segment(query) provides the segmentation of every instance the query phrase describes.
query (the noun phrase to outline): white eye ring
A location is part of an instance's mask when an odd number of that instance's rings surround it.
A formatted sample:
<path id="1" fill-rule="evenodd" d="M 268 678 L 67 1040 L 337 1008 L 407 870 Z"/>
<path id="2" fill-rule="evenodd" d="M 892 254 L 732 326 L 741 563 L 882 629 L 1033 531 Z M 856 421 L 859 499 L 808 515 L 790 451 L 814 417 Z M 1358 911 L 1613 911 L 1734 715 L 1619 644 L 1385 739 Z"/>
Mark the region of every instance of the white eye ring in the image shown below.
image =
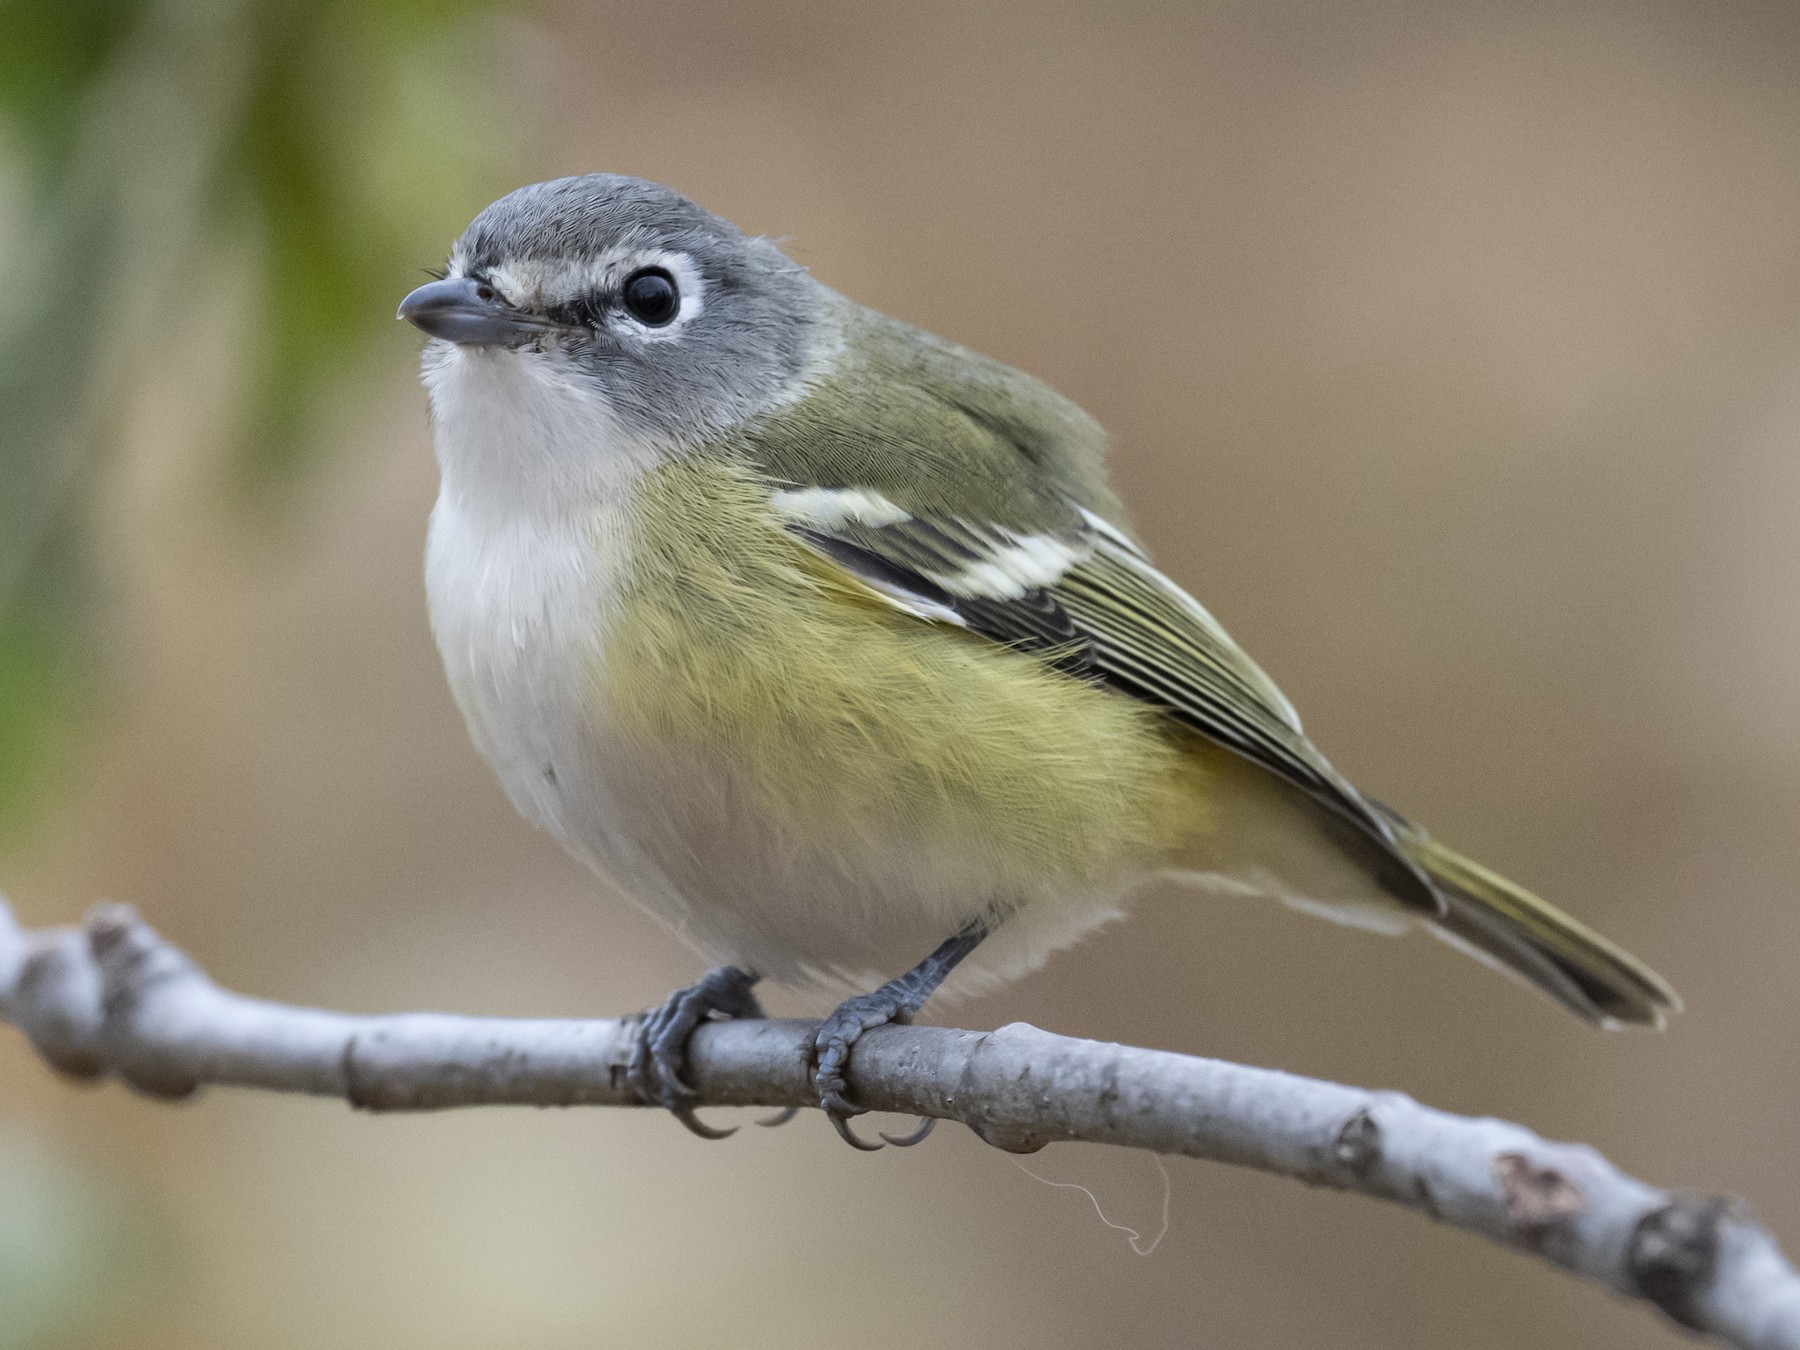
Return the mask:
<path id="1" fill-rule="evenodd" d="M 659 250 L 638 249 L 598 261 L 593 271 L 601 274 L 607 290 L 621 297 L 614 326 L 646 341 L 670 340 L 704 313 L 704 279 L 692 258 L 688 254 Z M 678 303 L 673 313 L 658 322 L 649 322 L 632 311 L 624 295 L 635 278 L 645 273 L 666 275 L 673 284 Z"/>
<path id="2" fill-rule="evenodd" d="M 617 336 L 647 341 L 670 340 L 705 312 L 705 279 L 691 255 L 662 249 L 623 246 L 582 262 L 546 262 L 534 259 L 514 259 L 485 268 L 485 277 L 510 305 L 540 312 L 604 297 L 604 306 L 595 306 L 596 317 L 603 312 L 605 326 Z M 623 290 L 634 275 L 648 271 L 662 271 L 673 281 L 680 305 L 669 318 L 653 325 L 633 315 L 623 302 Z M 453 272 L 461 276 L 459 260 L 453 259 Z"/>

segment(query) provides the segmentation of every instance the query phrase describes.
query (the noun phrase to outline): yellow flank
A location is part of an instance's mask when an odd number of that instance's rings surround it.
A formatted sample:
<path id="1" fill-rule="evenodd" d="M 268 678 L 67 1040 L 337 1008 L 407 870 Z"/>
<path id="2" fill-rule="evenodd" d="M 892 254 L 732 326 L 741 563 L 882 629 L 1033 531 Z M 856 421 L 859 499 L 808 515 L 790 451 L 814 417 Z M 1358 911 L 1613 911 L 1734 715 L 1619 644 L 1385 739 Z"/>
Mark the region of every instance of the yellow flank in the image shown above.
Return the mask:
<path id="1" fill-rule="evenodd" d="M 1072 886 L 1112 886 L 1198 844 L 1208 828 L 1206 755 L 1201 740 L 1149 706 L 1056 671 L 1041 658 L 899 612 L 786 535 L 768 508 L 769 486 L 746 467 L 711 459 L 687 459 L 650 470 L 635 491 L 630 576 L 607 636 L 601 690 L 614 727 L 651 749 L 717 768 L 748 785 L 757 818 L 778 847 L 840 863 L 910 847 L 929 848 L 938 859 L 968 858 L 996 901 Z"/>

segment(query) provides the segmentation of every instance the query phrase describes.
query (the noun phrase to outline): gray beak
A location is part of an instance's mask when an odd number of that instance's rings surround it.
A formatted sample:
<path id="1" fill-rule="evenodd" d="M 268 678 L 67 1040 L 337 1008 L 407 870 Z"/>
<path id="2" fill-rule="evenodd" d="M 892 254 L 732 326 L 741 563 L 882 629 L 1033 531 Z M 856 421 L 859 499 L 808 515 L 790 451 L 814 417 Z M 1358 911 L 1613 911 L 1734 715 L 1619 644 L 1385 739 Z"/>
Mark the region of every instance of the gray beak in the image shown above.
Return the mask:
<path id="1" fill-rule="evenodd" d="M 511 308 L 490 285 L 472 278 L 452 278 L 430 282 L 414 290 L 402 302 L 396 316 L 411 323 L 430 336 L 462 345 L 518 346 L 545 331 L 558 327 L 553 321 Z"/>

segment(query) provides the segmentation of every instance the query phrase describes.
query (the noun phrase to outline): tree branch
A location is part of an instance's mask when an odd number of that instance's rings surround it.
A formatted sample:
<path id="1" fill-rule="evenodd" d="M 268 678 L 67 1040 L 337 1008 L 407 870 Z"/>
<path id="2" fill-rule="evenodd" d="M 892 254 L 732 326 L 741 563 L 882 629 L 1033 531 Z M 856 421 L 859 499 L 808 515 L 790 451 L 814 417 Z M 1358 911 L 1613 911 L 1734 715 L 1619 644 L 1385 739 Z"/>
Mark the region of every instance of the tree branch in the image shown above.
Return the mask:
<path id="1" fill-rule="evenodd" d="M 1026 1153 L 1058 1140 L 1085 1140 L 1231 1163 L 1392 1201 L 1522 1250 L 1659 1308 L 1678 1323 L 1753 1350 L 1800 1350 L 1800 1279 L 1770 1236 L 1719 1197 L 1676 1197 L 1627 1176 L 1587 1146 L 1548 1142 L 1515 1123 L 1460 1117 L 1421 1106 L 1409 1098 L 1218 1061 L 1062 1037 L 1017 1022 L 990 1033 L 902 1025 L 871 1030 L 856 1048 L 848 1077 L 856 1100 L 871 1108 L 961 1121 L 995 1147 Z M 46 1062 L 75 1078 L 117 1076 L 144 1093 L 173 1100 L 215 1083 L 342 1098 L 359 1108 L 388 1112 L 487 1104 L 636 1105 L 622 1078 L 631 1020 L 497 1019 L 434 1014 L 361 1016 L 269 1003 L 222 990 L 124 906 L 98 907 L 84 926 L 25 933 L 0 901 L 0 1017 L 20 1027 Z M 703 1106 L 813 1106 L 806 1056 L 810 1022 L 711 1022 L 690 1041 L 690 1079 Z"/>

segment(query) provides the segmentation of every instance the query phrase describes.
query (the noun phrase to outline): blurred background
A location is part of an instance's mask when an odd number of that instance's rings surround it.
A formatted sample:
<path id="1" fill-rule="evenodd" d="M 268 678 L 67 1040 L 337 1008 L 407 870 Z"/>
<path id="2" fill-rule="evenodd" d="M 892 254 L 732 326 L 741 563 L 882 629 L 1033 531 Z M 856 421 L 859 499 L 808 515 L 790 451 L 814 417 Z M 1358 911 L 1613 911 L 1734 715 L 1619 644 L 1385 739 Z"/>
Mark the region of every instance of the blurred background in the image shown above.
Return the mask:
<path id="1" fill-rule="evenodd" d="M 0 883 L 29 925 L 76 918 L 93 900 L 128 900 L 224 983 L 275 998 L 367 1010 L 609 1015 L 651 1004 L 699 968 L 675 941 L 516 819 L 463 732 L 424 617 L 420 555 L 435 486 L 415 334 L 390 317 L 479 206 L 526 180 L 601 168 L 666 180 L 749 229 L 781 236 L 825 281 L 868 303 L 1022 365 L 1094 410 L 1115 434 L 1117 479 L 1159 561 L 1193 588 L 1290 693 L 1316 740 L 1355 781 L 1540 890 L 1661 969 L 1689 1004 L 1665 1035 L 1605 1035 L 1422 938 L 1393 942 L 1271 908 L 1145 893 L 1127 922 L 1001 995 L 933 1012 L 962 1026 L 1026 1019 L 1057 1031 L 1248 1060 L 1518 1119 L 1668 1186 L 1729 1190 L 1800 1249 L 1800 10 L 1787 3 L 203 3 L 202 0 L 0 0 Z M 60 1081 L 0 1030 L 0 1347 L 1674 1346 L 1685 1342 L 1642 1309 L 1412 1214 L 1217 1166 L 1171 1161 L 1171 1229 L 1149 1258 L 1135 1256 L 1077 1191 L 1044 1185 L 957 1129 L 873 1158 L 846 1150 L 816 1117 L 706 1145 L 657 1113 L 487 1111 L 372 1119 L 338 1104 L 219 1091 L 179 1108 Z M 1112 1220 L 1154 1233 L 1163 1183 L 1151 1158 L 1061 1145 L 1024 1162 L 1039 1178 L 1088 1185 Z"/>

